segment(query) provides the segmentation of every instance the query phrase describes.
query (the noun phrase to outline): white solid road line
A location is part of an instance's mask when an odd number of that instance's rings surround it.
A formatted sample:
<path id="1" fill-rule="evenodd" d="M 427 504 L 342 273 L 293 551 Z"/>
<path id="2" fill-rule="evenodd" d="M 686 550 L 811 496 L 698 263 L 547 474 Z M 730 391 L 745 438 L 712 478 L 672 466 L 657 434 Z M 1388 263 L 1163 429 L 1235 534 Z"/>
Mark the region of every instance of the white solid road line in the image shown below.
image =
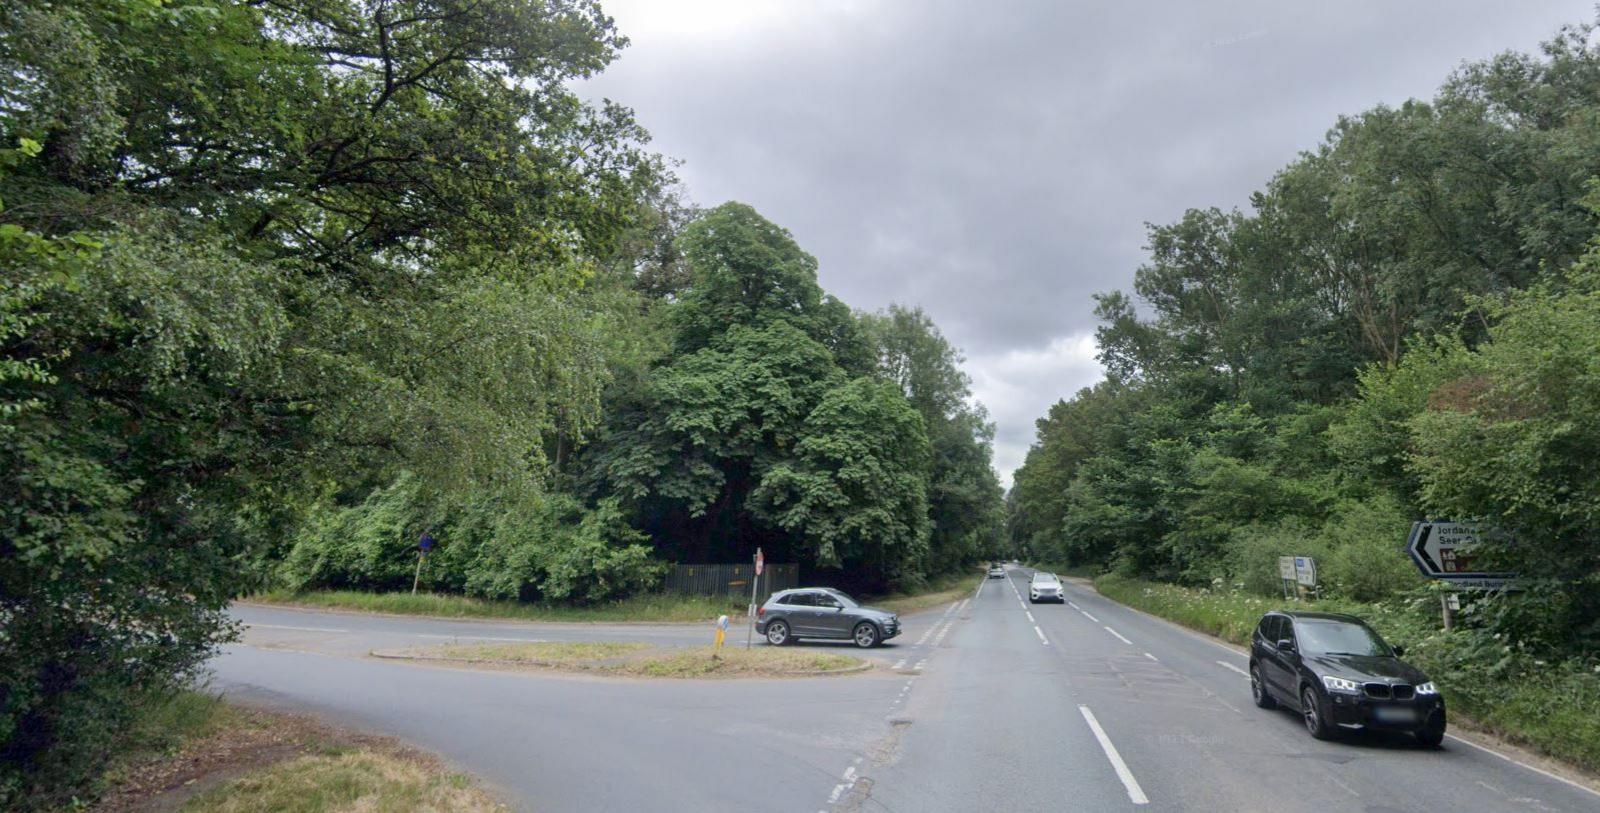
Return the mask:
<path id="1" fill-rule="evenodd" d="M 1553 779 L 1596 796 L 1600 796 L 1600 792 L 1595 789 L 1516 759 L 1510 756 L 1450 734 L 1446 734 L 1447 738 L 1451 740 L 1487 753 L 1537 773 L 1548 778 Z"/>
<path id="2" fill-rule="evenodd" d="M 1079 709 L 1125 787 L 1132 803 L 1136 805 L 1148 804 L 1149 800 L 1130 770 L 1088 707 L 1080 704 Z"/>
<path id="3" fill-rule="evenodd" d="M 1126 644 L 1132 645 L 1131 641 L 1113 629 L 1108 626 L 1102 626 L 1105 630 Z"/>
<path id="4" fill-rule="evenodd" d="M 1249 673 L 1245 670 L 1228 662 L 1217 660 L 1217 664 L 1244 676 L 1248 677 Z"/>
<path id="5" fill-rule="evenodd" d="M 313 627 L 252 623 L 245 625 L 250 628 L 287 630 L 314 632 L 343 633 L 349 632 L 349 630 L 344 629 Z"/>
<path id="6" fill-rule="evenodd" d="M 1490 748 L 1447 733 L 1445 738 L 1488 754 L 1595 796 L 1600 796 L 1600 791 L 1585 784 L 1569 779 Z M 1192 638 L 1225 650 L 1234 655 L 1246 655 L 1240 649 L 1161 617 L 1126 605 L 1118 604 L 1121 608 L 1131 611 Z M 1218 660 L 1216 664 L 1248 678 L 1248 671 L 1229 662 Z M 1069 599 L 1068 604 L 1092 620 L 1097 620 Z M 1145 653 L 1154 661 L 1155 656 Z"/>

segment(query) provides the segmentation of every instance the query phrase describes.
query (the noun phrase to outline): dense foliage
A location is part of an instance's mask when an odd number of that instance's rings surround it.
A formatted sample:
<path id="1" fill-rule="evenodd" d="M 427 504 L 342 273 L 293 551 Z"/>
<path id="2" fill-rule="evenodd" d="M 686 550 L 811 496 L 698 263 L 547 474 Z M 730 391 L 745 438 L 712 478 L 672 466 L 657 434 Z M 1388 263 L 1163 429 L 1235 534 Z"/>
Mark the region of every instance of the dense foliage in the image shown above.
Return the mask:
<path id="1" fill-rule="evenodd" d="M 682 200 L 628 109 L 583 103 L 567 84 L 603 69 L 625 43 L 592 0 L 272 0 L 15 0 L 0 11 L 0 354 L 0 808 L 51 807 L 86 787 L 143 698 L 184 685 L 230 631 L 224 608 L 239 593 L 265 587 L 410 587 L 419 533 L 440 541 L 421 577 L 425 587 L 492 598 L 581 605 L 649 591 L 669 560 L 746 560 L 757 545 L 820 576 L 861 585 L 910 585 L 990 551 L 1004 532 L 985 419 L 971 405 L 955 352 L 918 311 L 858 315 L 817 287 L 815 262 L 780 229 L 739 204 L 702 213 Z"/>
<path id="2" fill-rule="evenodd" d="M 1245 211 L 1191 210 L 1178 223 L 1150 228 L 1150 261 L 1136 273 L 1135 293 L 1101 296 L 1099 340 L 1108 380 L 1055 405 L 1043 420 L 1010 499 L 1012 539 L 1035 555 L 1197 586 L 1230 585 L 1268 595 L 1275 591 L 1277 555 L 1317 555 L 1326 593 L 1366 602 L 1420 594 L 1422 581 L 1401 550 L 1411 521 L 1428 517 L 1477 521 L 1510 534 L 1487 554 L 1523 576 L 1521 593 L 1482 596 L 1469 607 L 1469 627 L 1565 656 L 1600 648 L 1600 537 L 1594 533 L 1600 477 L 1593 454 L 1600 435 L 1594 390 L 1600 354 L 1596 178 L 1600 173 L 1600 52 L 1589 26 L 1565 29 L 1537 55 L 1509 54 L 1458 70 L 1433 99 L 1341 118 L 1322 145 L 1279 172 Z"/>

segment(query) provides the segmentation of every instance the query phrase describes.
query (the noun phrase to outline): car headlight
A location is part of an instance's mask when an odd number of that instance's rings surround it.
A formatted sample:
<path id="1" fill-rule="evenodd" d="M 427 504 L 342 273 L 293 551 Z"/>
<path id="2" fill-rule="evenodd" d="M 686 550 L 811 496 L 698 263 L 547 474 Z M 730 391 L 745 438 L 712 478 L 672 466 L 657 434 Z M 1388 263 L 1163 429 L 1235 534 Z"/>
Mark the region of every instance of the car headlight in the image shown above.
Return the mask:
<path id="1" fill-rule="evenodd" d="M 1331 691 L 1335 691 L 1351 693 L 1359 693 L 1360 689 L 1360 684 L 1356 681 L 1340 677 L 1330 676 L 1323 676 L 1322 680 L 1326 688 Z"/>
<path id="2" fill-rule="evenodd" d="M 1438 690 L 1434 683 L 1431 681 L 1416 686 L 1416 694 L 1421 695 L 1438 695 Z"/>

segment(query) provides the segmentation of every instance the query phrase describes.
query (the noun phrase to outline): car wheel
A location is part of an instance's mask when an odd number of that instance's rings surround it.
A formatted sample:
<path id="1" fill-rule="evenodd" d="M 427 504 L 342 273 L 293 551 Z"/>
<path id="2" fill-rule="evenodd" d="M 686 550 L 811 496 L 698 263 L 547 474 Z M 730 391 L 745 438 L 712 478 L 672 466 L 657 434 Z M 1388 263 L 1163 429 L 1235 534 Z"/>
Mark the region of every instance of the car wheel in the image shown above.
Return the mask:
<path id="1" fill-rule="evenodd" d="M 766 637 L 770 645 L 778 646 L 782 646 L 787 644 L 791 641 L 790 630 L 786 622 L 778 620 L 769 623 L 766 630 Z"/>
<path id="2" fill-rule="evenodd" d="M 877 628 L 869 622 L 864 622 L 854 627 L 853 638 L 857 646 L 861 648 L 871 648 L 879 644 L 879 634 Z"/>
<path id="3" fill-rule="evenodd" d="M 1333 732 L 1323 713 L 1314 690 L 1310 686 L 1303 688 L 1301 696 L 1302 716 L 1308 731 L 1314 739 L 1323 740 L 1331 738 Z"/>
<path id="4" fill-rule="evenodd" d="M 1424 727 L 1413 733 L 1419 745 L 1429 748 L 1436 748 L 1441 745 L 1445 734 L 1446 724 L 1443 713 L 1437 711 L 1429 717 Z"/>
<path id="5" fill-rule="evenodd" d="M 1277 705 L 1275 699 L 1271 697 L 1261 677 L 1259 666 L 1253 664 L 1250 669 L 1250 682 L 1253 699 L 1256 706 L 1263 709 L 1274 709 Z"/>

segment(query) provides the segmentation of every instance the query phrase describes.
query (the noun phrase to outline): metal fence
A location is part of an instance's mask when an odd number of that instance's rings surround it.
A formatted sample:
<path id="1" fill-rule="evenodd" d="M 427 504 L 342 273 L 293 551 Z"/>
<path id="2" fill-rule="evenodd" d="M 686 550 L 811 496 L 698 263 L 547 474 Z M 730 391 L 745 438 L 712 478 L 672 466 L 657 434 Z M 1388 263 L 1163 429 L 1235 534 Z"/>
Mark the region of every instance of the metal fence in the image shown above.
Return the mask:
<path id="1" fill-rule="evenodd" d="M 745 597 L 747 601 L 751 593 L 751 579 L 755 576 L 752 564 L 678 564 L 668 571 L 664 586 L 666 591 L 693 595 Z M 774 592 L 798 586 L 798 564 L 765 564 L 758 586 L 758 604 Z"/>

